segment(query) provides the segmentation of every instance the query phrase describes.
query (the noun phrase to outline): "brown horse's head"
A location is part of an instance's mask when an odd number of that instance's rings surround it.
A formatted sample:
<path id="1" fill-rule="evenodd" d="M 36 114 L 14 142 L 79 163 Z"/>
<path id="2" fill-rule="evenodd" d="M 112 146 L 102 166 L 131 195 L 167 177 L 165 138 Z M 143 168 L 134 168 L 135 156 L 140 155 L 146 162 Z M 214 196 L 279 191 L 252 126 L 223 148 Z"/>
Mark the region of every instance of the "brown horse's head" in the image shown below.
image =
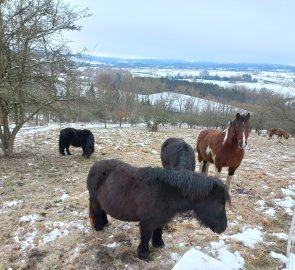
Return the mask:
<path id="1" fill-rule="evenodd" d="M 284 130 L 283 134 L 282 134 L 285 139 L 288 139 L 290 135 L 285 131 Z"/>
<path id="2" fill-rule="evenodd" d="M 236 140 L 237 140 L 238 146 L 242 149 L 244 149 L 247 145 L 247 140 L 249 135 L 250 127 L 250 113 L 246 114 L 247 115 L 242 115 L 239 113 L 237 113 L 235 118 L 234 120 L 230 122 L 229 131 L 232 135 L 232 138 Z"/>

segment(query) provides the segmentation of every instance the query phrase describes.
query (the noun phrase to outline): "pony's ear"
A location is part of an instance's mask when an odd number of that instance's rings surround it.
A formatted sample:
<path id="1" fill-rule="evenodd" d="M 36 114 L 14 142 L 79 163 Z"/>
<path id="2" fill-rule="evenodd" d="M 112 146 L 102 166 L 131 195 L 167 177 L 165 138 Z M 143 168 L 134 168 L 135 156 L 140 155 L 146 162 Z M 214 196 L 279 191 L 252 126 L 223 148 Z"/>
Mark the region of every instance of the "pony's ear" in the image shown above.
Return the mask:
<path id="1" fill-rule="evenodd" d="M 240 119 L 240 113 L 237 113 L 236 116 L 236 121 L 239 121 Z"/>
<path id="2" fill-rule="evenodd" d="M 250 118 L 250 113 L 248 112 L 246 116 L 246 120 L 247 122 Z"/>

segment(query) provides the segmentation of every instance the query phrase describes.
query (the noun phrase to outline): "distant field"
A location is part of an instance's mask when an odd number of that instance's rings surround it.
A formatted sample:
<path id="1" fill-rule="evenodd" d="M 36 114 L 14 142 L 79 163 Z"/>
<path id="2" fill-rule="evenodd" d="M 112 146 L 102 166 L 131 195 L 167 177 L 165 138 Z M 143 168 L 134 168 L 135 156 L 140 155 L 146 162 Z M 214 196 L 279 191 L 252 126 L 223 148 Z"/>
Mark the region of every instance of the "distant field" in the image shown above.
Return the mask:
<path id="1" fill-rule="evenodd" d="M 295 96 L 295 73 L 293 72 L 280 70 L 276 71 L 256 71 L 254 70 L 236 71 L 217 69 L 208 69 L 209 74 L 212 76 L 217 75 L 221 77 L 240 76 L 244 74 L 248 74 L 251 75 L 252 79 L 257 79 L 257 83 L 239 82 L 234 82 L 214 80 L 205 80 L 197 79 L 196 81 L 204 83 L 210 83 L 217 84 L 224 87 L 244 86 L 250 89 L 255 89 L 260 90 L 261 88 L 265 88 L 280 94 Z M 128 69 L 131 73 L 137 76 L 164 77 L 170 77 L 180 75 L 180 76 L 189 77 L 186 79 L 192 81 L 191 76 L 198 76 L 203 69 L 175 69 L 171 68 L 167 69 L 163 68 L 137 68 L 133 69 Z"/>

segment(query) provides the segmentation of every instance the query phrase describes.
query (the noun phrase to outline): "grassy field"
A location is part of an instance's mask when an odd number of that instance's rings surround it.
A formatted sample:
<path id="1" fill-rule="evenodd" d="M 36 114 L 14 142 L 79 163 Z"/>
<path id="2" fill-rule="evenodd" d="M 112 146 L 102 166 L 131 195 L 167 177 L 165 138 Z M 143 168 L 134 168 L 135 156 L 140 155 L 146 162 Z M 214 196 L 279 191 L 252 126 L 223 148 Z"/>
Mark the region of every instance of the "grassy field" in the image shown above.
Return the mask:
<path id="1" fill-rule="evenodd" d="M 11 159 L 0 158 L 0 269 L 158 269 L 165 270 L 171 269 L 179 258 L 192 247 L 196 247 L 206 254 L 219 258 L 218 252 L 212 248 L 211 243 L 223 241 L 227 250 L 233 254 L 239 254 L 245 260 L 244 269 L 276 269 L 283 263 L 273 257 L 272 253 L 285 254 L 292 215 L 295 191 L 295 138 L 280 141 L 251 133 L 249 137 L 245 157 L 233 181 L 232 210 L 227 209 L 229 226 L 223 234 L 217 235 L 207 229 L 201 227 L 189 213 L 176 216 L 165 228 L 163 236 L 166 246 L 161 249 L 151 248 L 151 262 L 140 261 L 136 256 L 136 249 L 139 242 L 139 229 L 136 223 L 123 222 L 110 218 L 110 225 L 102 232 L 96 232 L 90 226 L 88 218 L 88 192 L 86 186 L 86 178 L 90 168 L 95 160 L 118 158 L 135 166 L 161 166 L 160 149 L 163 142 L 169 137 L 180 137 L 195 147 L 197 136 L 201 129 L 191 129 L 171 127 L 167 128 L 162 127 L 159 132 L 150 133 L 144 127 L 92 129 L 96 142 L 94 155 L 89 159 L 83 159 L 81 148 L 71 148 L 73 156 L 61 157 L 58 152 L 58 143 L 59 129 L 53 129 L 43 132 L 23 134 L 16 139 L 16 157 Z M 242 232 L 246 228 L 258 229 L 261 233 L 262 240 L 249 247 L 242 241 L 237 240 L 234 236 Z M 226 179 L 226 169 L 221 174 L 222 179 Z M 211 165 L 209 173 L 214 175 L 214 169 Z"/>

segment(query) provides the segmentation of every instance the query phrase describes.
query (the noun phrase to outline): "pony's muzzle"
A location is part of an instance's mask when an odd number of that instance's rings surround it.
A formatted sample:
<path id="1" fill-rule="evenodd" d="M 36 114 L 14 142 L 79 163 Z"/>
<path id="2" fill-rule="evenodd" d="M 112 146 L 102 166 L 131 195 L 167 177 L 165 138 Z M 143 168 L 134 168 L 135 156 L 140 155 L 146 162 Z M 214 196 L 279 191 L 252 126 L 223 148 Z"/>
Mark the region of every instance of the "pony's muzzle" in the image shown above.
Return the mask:
<path id="1" fill-rule="evenodd" d="M 239 144 L 238 144 L 241 149 L 245 149 L 247 145 L 247 140 L 246 142 L 240 141 Z"/>
<path id="2" fill-rule="evenodd" d="M 227 225 L 223 226 L 218 226 L 213 229 L 213 232 L 219 234 L 220 234 L 226 230 L 227 226 Z"/>

